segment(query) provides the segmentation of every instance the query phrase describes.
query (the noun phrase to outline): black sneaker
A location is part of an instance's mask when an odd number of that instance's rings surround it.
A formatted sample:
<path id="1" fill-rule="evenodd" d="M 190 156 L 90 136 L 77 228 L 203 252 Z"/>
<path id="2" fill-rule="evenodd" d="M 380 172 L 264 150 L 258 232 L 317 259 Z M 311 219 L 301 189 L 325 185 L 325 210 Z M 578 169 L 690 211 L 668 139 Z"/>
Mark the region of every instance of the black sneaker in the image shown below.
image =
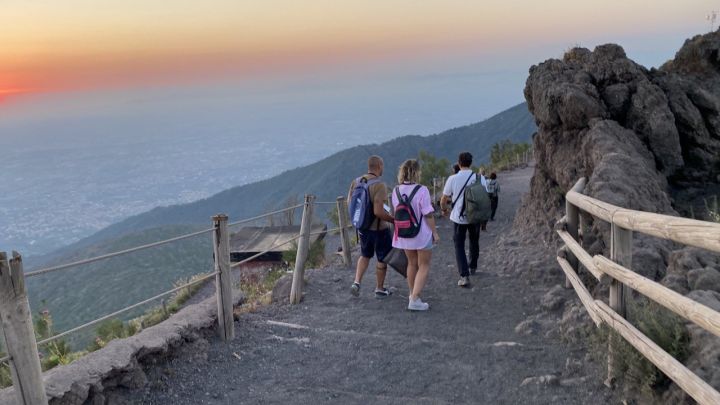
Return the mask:
<path id="1" fill-rule="evenodd" d="M 470 275 L 475 275 L 477 271 L 477 268 L 469 268 Z"/>
<path id="2" fill-rule="evenodd" d="M 391 291 L 386 288 L 380 289 L 375 288 L 375 294 L 376 298 L 385 298 L 391 295 L 392 293 Z"/>

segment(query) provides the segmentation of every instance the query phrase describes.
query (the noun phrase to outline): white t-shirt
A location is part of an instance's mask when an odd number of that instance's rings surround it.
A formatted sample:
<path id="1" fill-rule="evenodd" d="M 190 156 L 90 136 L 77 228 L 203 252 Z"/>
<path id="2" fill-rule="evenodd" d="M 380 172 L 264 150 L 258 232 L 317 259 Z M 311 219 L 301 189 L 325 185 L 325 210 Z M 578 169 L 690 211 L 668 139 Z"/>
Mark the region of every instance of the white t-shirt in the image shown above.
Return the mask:
<path id="1" fill-rule="evenodd" d="M 456 174 L 450 176 L 446 182 L 443 192 L 444 195 L 450 197 L 451 203 L 457 200 L 457 201 L 452 209 L 450 217 L 451 221 L 460 224 L 468 224 L 468 222 L 464 216 L 460 218 L 460 213 L 463 207 L 464 199 L 460 193 L 467 180 L 467 187 L 476 182 L 476 174 L 471 169 L 463 169 Z"/>
<path id="2" fill-rule="evenodd" d="M 481 174 L 479 175 L 481 182 L 481 183 L 486 189 L 487 192 L 487 177 Z"/>

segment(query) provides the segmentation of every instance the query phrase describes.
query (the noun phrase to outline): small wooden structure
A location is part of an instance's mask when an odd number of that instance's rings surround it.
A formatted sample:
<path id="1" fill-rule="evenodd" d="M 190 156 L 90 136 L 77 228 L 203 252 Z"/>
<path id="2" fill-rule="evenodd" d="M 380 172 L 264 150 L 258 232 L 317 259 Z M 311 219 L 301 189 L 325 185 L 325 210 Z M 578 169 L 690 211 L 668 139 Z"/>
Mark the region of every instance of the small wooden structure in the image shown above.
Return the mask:
<path id="1" fill-rule="evenodd" d="M 289 226 L 253 226 L 240 228 L 237 232 L 232 233 L 230 237 L 230 262 L 235 263 L 244 260 L 256 255 L 261 252 L 266 252 L 249 262 L 278 263 L 282 262 L 283 253 L 294 248 L 292 244 L 288 244 L 278 247 L 273 247 L 279 243 L 292 238 L 300 233 L 301 226 L 297 225 Z M 323 224 L 316 224 L 311 227 L 310 246 L 318 240 L 323 239 L 327 230 L 327 226 Z"/>

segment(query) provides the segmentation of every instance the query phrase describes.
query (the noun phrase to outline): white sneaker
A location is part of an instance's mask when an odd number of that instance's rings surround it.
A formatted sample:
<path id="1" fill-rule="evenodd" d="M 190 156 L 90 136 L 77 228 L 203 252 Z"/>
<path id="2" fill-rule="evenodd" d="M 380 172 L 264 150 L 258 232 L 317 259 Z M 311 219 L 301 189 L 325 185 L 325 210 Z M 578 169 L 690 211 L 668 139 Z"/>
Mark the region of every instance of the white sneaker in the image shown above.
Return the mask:
<path id="1" fill-rule="evenodd" d="M 469 285 L 470 284 L 469 279 L 469 277 L 461 277 L 457 284 L 461 287 L 465 287 Z"/>
<path id="2" fill-rule="evenodd" d="M 413 311 L 425 311 L 429 309 L 429 304 L 424 302 L 422 302 L 420 298 L 418 298 L 413 301 L 410 298 L 408 306 L 408 310 Z"/>

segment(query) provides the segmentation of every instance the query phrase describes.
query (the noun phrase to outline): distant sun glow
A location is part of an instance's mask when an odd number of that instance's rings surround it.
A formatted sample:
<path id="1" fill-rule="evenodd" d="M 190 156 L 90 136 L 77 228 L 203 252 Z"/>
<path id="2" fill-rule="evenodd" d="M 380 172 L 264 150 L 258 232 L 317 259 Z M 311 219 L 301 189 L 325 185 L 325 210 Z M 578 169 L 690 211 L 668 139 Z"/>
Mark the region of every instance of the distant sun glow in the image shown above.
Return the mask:
<path id="1" fill-rule="evenodd" d="M 240 78 L 261 74 L 290 73 L 322 65 L 353 64 L 357 61 L 391 61 L 414 55 L 434 55 L 452 48 L 461 48 L 468 52 L 491 50 L 511 51 L 518 54 L 544 43 L 568 44 L 609 34 L 644 35 L 650 37 L 672 27 L 694 26 L 714 5 L 712 0 L 655 0 L 650 8 L 645 0 L 625 0 L 619 8 L 617 2 L 562 0 L 489 0 L 485 1 L 449 0 L 345 0 L 286 0 L 258 1 L 214 0 L 211 7 L 204 0 L 175 0 L 171 2 L 74 0 L 48 1 L 4 0 L 0 17 L 0 97 L 6 98 L 22 93 L 177 83 L 207 78 L 225 77 Z"/>

